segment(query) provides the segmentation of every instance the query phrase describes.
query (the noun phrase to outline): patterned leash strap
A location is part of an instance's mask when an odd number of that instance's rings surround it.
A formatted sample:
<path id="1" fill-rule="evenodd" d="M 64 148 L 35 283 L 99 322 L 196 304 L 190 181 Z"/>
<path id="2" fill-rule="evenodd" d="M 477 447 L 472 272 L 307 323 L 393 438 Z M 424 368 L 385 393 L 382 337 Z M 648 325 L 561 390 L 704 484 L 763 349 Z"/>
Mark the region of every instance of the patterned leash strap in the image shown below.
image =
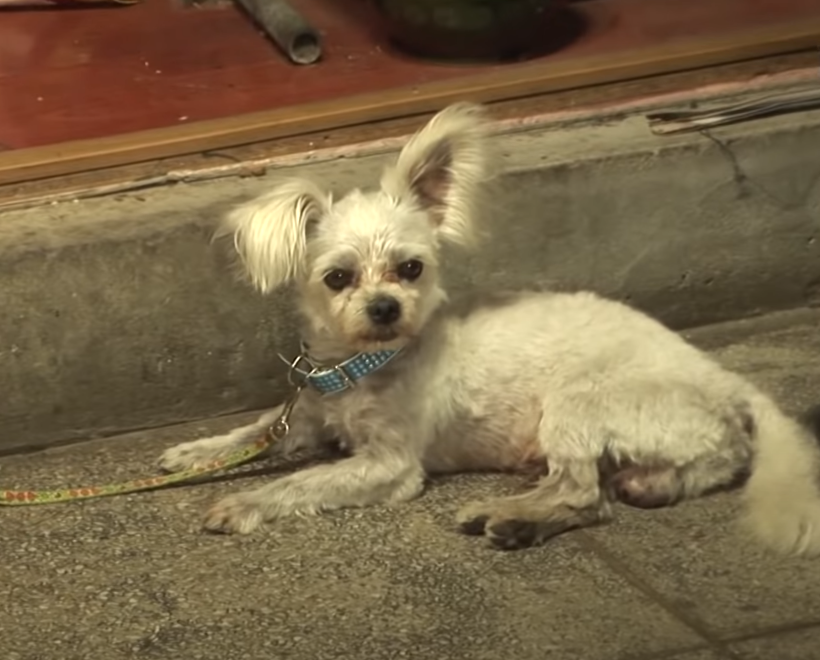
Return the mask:
<path id="1" fill-rule="evenodd" d="M 274 442 L 283 440 L 290 432 L 289 421 L 301 393 L 306 385 L 306 378 L 297 383 L 293 377 L 295 368 L 301 358 L 297 357 L 290 365 L 288 378 L 294 390 L 283 406 L 280 414 L 264 435 L 253 444 L 222 459 L 214 461 L 202 467 L 143 479 L 138 479 L 110 485 L 50 490 L 0 490 L 0 506 L 21 506 L 56 503 L 111 496 L 158 489 L 174 484 L 192 480 L 199 477 L 223 471 L 241 464 L 262 453 Z"/>
<path id="2" fill-rule="evenodd" d="M 187 481 L 206 475 L 217 473 L 239 465 L 262 453 L 269 445 L 276 435 L 268 433 L 253 444 L 222 459 L 214 461 L 202 467 L 154 477 L 133 480 L 109 485 L 51 490 L 0 490 L 0 506 L 20 506 L 57 503 L 110 496 L 152 490 Z"/>

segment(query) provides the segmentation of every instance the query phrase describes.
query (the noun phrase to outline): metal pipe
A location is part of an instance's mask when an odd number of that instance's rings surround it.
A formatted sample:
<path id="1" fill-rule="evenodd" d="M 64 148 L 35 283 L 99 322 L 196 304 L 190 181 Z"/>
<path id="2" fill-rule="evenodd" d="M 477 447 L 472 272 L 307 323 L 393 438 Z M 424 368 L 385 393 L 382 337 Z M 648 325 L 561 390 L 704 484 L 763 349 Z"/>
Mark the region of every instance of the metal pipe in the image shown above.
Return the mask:
<path id="1" fill-rule="evenodd" d="M 321 58 L 322 51 L 320 38 L 318 32 L 295 10 L 284 0 L 236 0 L 265 32 L 280 48 L 294 64 L 312 64 Z"/>

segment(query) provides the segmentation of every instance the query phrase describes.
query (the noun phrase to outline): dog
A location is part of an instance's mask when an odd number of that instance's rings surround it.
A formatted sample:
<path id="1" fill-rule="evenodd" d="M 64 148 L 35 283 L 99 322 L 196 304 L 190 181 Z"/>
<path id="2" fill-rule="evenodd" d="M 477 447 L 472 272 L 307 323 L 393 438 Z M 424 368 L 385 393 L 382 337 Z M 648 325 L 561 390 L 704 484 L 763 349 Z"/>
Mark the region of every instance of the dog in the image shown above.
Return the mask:
<path id="1" fill-rule="evenodd" d="M 288 368 L 299 395 L 251 424 L 220 436 L 188 442 L 165 451 L 159 463 L 168 472 L 200 467 L 256 442 L 272 425 L 280 439 L 271 449 L 284 455 L 340 440 L 351 454 L 335 463 L 316 465 L 218 501 L 205 516 L 205 529 L 227 533 L 247 533 L 279 517 L 411 500 L 420 494 L 429 475 L 485 470 L 539 472 L 539 479 L 526 491 L 467 504 L 456 515 L 461 532 L 483 536 L 501 550 L 538 545 L 561 533 L 610 520 L 615 500 L 639 507 L 666 506 L 745 481 L 743 521 L 761 542 L 783 554 L 820 555 L 820 450 L 806 426 L 784 414 L 772 400 L 744 378 L 726 370 L 666 327 L 631 307 L 587 292 L 483 294 L 464 304 L 449 302 L 440 280 L 443 245 L 474 248 L 480 231 L 476 220 L 490 172 L 488 124 L 482 107 L 461 102 L 442 110 L 407 142 L 395 163 L 384 171 L 377 189 L 352 191 L 337 200 L 315 183 L 286 179 L 266 194 L 233 209 L 221 234 L 231 236 L 240 264 L 255 288 L 264 294 L 293 283 L 305 323 L 302 353 Z"/>

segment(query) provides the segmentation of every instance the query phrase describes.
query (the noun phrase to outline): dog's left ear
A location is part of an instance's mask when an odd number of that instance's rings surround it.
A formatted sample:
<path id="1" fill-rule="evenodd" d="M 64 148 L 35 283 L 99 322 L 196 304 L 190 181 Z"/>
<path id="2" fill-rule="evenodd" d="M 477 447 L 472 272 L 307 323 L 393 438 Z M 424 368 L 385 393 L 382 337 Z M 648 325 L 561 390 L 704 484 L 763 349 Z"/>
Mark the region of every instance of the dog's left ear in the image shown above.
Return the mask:
<path id="1" fill-rule="evenodd" d="M 481 106 L 460 102 L 440 112 L 405 145 L 395 165 L 385 170 L 381 180 L 382 189 L 396 199 L 412 202 L 426 211 L 441 238 L 457 244 L 466 245 L 472 243 L 475 237 L 474 216 L 482 183 L 488 175 L 487 168 L 486 121 Z"/>

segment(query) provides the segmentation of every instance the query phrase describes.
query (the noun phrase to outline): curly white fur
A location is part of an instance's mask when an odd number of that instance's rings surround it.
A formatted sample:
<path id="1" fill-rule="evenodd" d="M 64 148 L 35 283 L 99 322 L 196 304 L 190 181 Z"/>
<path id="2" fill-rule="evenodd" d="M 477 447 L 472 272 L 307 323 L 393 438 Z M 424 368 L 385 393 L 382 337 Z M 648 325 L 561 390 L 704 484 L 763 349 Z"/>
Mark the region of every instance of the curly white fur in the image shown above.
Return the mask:
<path id="1" fill-rule="evenodd" d="M 217 503 L 206 516 L 206 528 L 229 532 L 249 532 L 263 521 L 287 515 L 406 500 L 420 493 L 428 473 L 476 470 L 539 470 L 541 478 L 529 492 L 464 506 L 458 517 L 464 532 L 484 535 L 502 549 L 535 544 L 566 530 L 607 520 L 614 497 L 637 506 L 660 506 L 728 485 L 751 469 L 745 493 L 748 525 L 769 546 L 787 553 L 820 554 L 820 454 L 813 437 L 745 379 L 725 370 L 660 324 L 637 311 L 589 293 L 483 295 L 458 305 L 449 303 L 439 281 L 439 248 L 442 241 L 465 245 L 474 240 L 477 200 L 487 173 L 485 126 L 480 108 L 463 104 L 445 109 L 407 143 L 396 164 L 385 172 L 379 190 L 354 191 L 337 201 L 317 186 L 293 180 L 235 210 L 227 224 L 253 284 L 264 293 L 295 280 L 305 318 L 305 335 L 315 359 L 337 364 L 358 351 L 403 347 L 402 355 L 349 391 L 324 398 L 307 390 L 295 407 L 290 435 L 276 449 L 285 453 L 338 438 L 350 448 L 353 455 L 334 464 L 312 467 Z M 246 428 L 169 449 L 160 461 L 167 470 L 186 469 L 233 451 L 256 438 L 279 414 L 277 409 Z M 401 312 L 390 324 L 376 323 L 369 312 L 372 300 L 388 297 Z M 423 265 L 420 274 L 408 271 L 409 262 Z"/>

